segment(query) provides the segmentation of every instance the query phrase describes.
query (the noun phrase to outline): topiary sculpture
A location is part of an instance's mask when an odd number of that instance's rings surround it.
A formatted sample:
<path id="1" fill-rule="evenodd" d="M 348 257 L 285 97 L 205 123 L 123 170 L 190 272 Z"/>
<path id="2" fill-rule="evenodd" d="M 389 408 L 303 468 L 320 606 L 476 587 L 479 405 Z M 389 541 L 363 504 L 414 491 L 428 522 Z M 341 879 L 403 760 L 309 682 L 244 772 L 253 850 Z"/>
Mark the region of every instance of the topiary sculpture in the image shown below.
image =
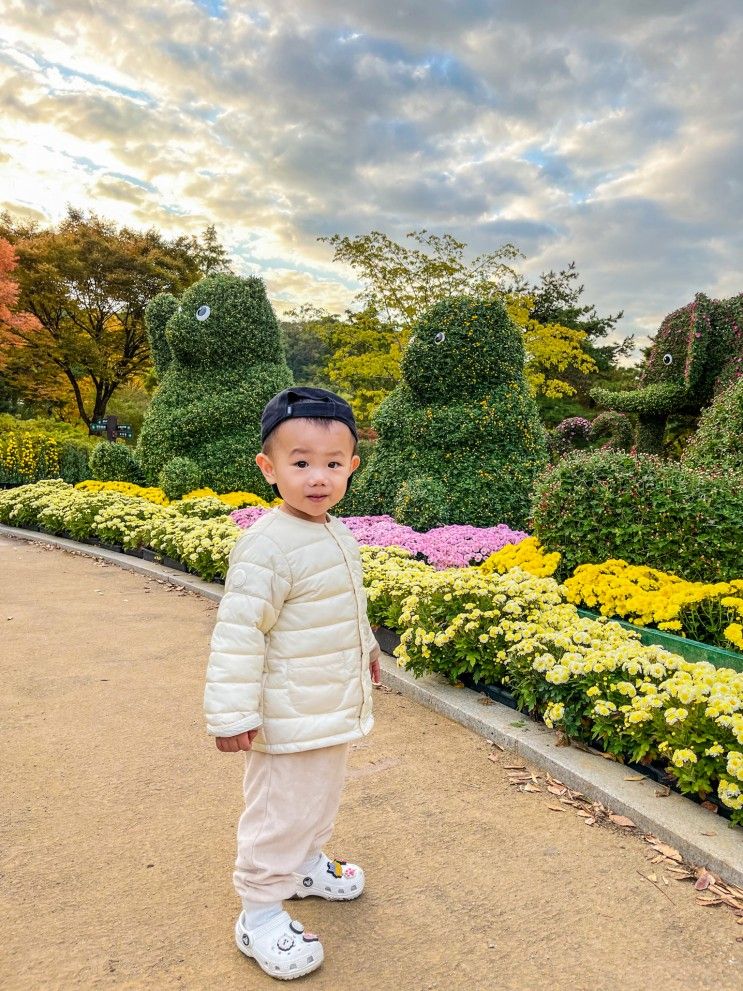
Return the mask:
<path id="1" fill-rule="evenodd" d="M 598 388 L 590 394 L 599 405 L 613 410 L 638 414 L 637 450 L 642 452 L 661 453 L 667 418 L 671 414 L 697 414 L 729 385 L 743 376 L 743 294 L 721 301 L 712 301 L 700 292 L 693 302 L 667 316 L 662 323 L 647 357 L 638 390 L 623 392 L 612 392 Z"/>
<path id="2" fill-rule="evenodd" d="M 374 452 L 343 504 L 343 512 L 393 515 L 398 521 L 421 530 L 444 524 L 494 525 L 501 522 L 519 528 L 526 523 L 532 480 L 547 462 L 546 435 L 524 377 L 524 346 L 521 332 L 511 323 L 501 302 L 461 297 L 438 302 L 418 321 L 402 358 L 403 380 L 382 403 L 373 421 L 379 436 Z"/>
<path id="3" fill-rule="evenodd" d="M 703 411 L 697 431 L 682 455 L 681 462 L 688 467 L 705 469 L 711 471 L 743 473 L 743 378 L 717 396 L 711 405 Z"/>
<path id="4" fill-rule="evenodd" d="M 293 378 L 285 358 L 278 325 L 261 279 L 221 275 L 205 278 L 187 289 L 180 300 L 167 293 L 155 297 L 147 307 L 146 318 L 152 356 L 160 382 L 144 420 L 137 448 L 138 458 L 149 483 L 161 482 L 169 498 L 204 484 L 218 491 L 247 490 L 273 497 L 253 459 L 260 448 L 260 413 L 271 396 L 292 384 Z"/>

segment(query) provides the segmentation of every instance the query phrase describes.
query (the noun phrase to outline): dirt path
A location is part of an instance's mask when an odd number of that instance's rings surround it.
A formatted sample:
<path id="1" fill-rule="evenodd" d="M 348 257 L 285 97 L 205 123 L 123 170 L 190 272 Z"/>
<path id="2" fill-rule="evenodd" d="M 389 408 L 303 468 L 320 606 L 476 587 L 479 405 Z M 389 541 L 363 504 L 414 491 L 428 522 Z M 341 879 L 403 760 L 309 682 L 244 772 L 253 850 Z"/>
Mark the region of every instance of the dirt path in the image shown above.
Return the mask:
<path id="1" fill-rule="evenodd" d="M 279 986 L 239 954 L 231 939 L 237 903 L 231 888 L 234 825 L 239 811 L 241 759 L 219 753 L 203 733 L 200 707 L 205 656 L 216 609 L 214 604 L 95 560 L 0 537 L 0 591 L 3 781 L 0 815 L 0 989 L 273 989 Z M 332 852 L 364 863 L 369 889 L 357 903 L 289 903 L 298 917 L 323 936 L 327 958 L 322 970 L 297 983 L 321 991 L 406 991 L 494 989 L 566 991 L 740 989 L 743 964 L 742 928 L 728 911 L 698 908 L 690 888 L 672 881 L 664 894 L 637 874 L 648 870 L 645 844 L 638 838 L 584 825 L 577 815 L 550 812 L 546 796 L 514 792 L 502 767 L 488 760 L 488 744 L 464 729 L 395 695 L 376 694 L 376 732 L 355 749 Z"/>

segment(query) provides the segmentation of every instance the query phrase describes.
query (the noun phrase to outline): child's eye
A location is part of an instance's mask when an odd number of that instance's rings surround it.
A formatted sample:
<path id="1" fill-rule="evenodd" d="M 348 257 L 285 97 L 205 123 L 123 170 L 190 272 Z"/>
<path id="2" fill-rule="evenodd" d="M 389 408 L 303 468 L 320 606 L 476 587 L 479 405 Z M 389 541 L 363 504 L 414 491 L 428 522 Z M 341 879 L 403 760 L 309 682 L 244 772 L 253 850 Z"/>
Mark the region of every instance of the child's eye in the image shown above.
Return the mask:
<path id="1" fill-rule="evenodd" d="M 329 467 L 333 468 L 342 466 L 340 462 L 338 462 L 334 461 L 334 462 L 329 463 Z"/>
<path id="2" fill-rule="evenodd" d="M 295 466 L 302 468 L 307 466 L 308 462 L 304 461 L 305 460 L 302 460 L 295 462 Z"/>

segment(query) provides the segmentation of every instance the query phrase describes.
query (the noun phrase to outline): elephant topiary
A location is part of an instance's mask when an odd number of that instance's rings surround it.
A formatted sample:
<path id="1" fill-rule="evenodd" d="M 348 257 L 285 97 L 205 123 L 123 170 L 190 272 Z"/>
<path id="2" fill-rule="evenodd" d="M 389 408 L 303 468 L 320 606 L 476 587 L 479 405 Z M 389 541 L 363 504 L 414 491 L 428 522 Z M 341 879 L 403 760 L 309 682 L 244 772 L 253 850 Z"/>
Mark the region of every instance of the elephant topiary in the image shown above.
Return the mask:
<path id="1" fill-rule="evenodd" d="M 522 333 L 511 323 L 501 302 L 463 297 L 437 302 L 416 325 L 402 359 L 403 380 L 382 403 L 373 421 L 379 436 L 373 455 L 343 504 L 343 512 L 393 515 L 398 521 L 422 530 L 445 524 L 494 525 L 500 523 L 523 528 L 527 518 L 532 481 L 547 463 L 546 435 L 524 377 L 524 347 Z"/>
<path id="2" fill-rule="evenodd" d="M 717 396 L 711 405 L 703 411 L 697 431 L 681 457 L 682 463 L 688 467 L 717 472 L 743 474 L 743 377 Z"/>
<path id="3" fill-rule="evenodd" d="M 204 278 L 187 289 L 180 300 L 169 294 L 157 295 L 146 308 L 146 319 L 152 354 L 160 384 L 144 419 L 136 454 L 149 482 L 158 481 L 177 498 L 185 487 L 209 486 L 219 492 L 249 490 L 273 499 L 272 495 L 253 459 L 260 448 L 260 414 L 266 402 L 277 392 L 291 385 L 294 379 L 286 362 L 278 324 L 261 279 L 221 275 Z"/>
<path id="4" fill-rule="evenodd" d="M 638 415 L 637 451 L 660 454 L 667 420 L 670 414 L 696 415 L 727 387 L 743 375 L 743 294 L 721 301 L 711 300 L 700 292 L 693 302 L 667 316 L 662 323 L 647 357 L 638 390 L 623 392 L 612 392 L 598 388 L 590 394 L 600 407 Z"/>

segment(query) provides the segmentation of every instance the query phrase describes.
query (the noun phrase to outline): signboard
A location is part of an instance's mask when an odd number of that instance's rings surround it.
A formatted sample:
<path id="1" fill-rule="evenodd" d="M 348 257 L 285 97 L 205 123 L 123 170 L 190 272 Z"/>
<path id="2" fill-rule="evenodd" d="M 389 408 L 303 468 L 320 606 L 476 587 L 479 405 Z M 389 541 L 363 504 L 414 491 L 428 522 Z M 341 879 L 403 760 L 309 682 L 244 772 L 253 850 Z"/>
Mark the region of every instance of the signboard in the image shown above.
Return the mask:
<path id="1" fill-rule="evenodd" d="M 118 423 L 117 417 L 113 415 L 101 419 L 92 421 L 89 430 L 90 434 L 102 435 L 106 435 L 109 441 L 114 441 L 120 437 L 127 440 L 133 440 L 133 434 L 131 425 Z"/>

